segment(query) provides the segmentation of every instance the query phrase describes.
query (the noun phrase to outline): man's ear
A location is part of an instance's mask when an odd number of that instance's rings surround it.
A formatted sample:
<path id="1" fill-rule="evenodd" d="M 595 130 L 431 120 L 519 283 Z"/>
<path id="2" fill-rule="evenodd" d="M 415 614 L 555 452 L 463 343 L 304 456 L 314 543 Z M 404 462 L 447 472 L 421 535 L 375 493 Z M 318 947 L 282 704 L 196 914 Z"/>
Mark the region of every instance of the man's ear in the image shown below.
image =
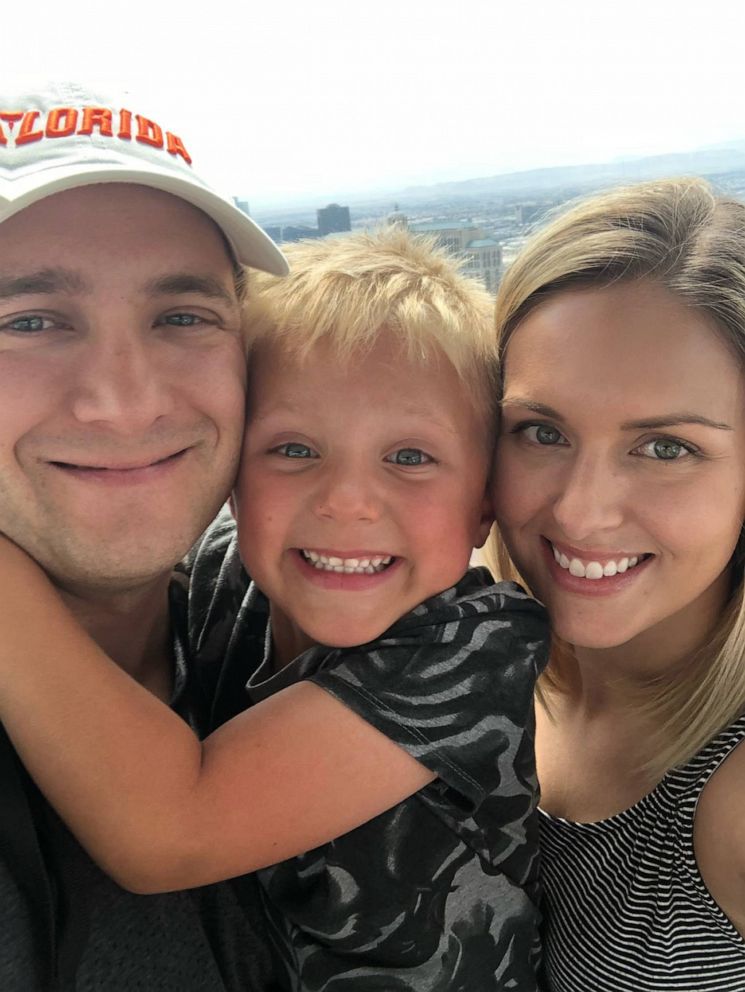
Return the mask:
<path id="1" fill-rule="evenodd" d="M 473 547 L 479 548 L 483 547 L 488 537 L 495 519 L 492 497 L 490 493 L 484 496 L 481 509 L 481 516 L 478 527 L 477 534 L 477 539 Z"/>

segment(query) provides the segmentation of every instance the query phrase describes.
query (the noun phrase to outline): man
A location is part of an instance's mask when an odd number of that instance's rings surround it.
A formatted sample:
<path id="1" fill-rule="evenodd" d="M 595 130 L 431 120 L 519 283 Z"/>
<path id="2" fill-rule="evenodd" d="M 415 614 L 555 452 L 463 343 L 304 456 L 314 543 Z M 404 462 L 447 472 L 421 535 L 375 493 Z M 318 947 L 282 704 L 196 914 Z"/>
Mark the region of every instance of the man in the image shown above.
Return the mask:
<path id="1" fill-rule="evenodd" d="M 246 217 L 197 177 L 183 139 L 127 104 L 107 101 L 69 85 L 0 98 L 0 529 L 41 562 L 85 627 L 120 666 L 198 727 L 204 727 L 210 700 L 185 650 L 186 592 L 172 571 L 225 501 L 236 469 L 242 431 L 245 378 L 240 309 L 242 263 L 282 275 L 287 264 L 271 241 Z M 33 786 L 0 728 L 0 988 L 5 992 L 216 992 L 269 987 L 268 968 L 250 888 L 242 887 L 243 913 L 227 885 L 191 893 L 144 897 L 123 892 L 94 866 Z"/>

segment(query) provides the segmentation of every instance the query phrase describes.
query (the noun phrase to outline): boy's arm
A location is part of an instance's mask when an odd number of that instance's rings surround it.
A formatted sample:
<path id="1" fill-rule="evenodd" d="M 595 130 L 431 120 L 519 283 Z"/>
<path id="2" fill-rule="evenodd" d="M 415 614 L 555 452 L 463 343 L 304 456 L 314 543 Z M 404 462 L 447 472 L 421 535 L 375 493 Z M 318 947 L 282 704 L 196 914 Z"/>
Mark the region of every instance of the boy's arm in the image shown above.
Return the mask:
<path id="1" fill-rule="evenodd" d="M 41 570 L 19 549 L 0 537 L 0 717 L 31 775 L 93 858 L 123 886 L 148 893 L 197 886 L 266 866 L 313 848 L 348 831 L 406 798 L 434 779 L 434 774 L 324 690 L 307 682 L 290 687 L 239 715 L 201 744 L 189 728 L 175 713 L 136 683 L 103 654 L 72 617 Z"/>

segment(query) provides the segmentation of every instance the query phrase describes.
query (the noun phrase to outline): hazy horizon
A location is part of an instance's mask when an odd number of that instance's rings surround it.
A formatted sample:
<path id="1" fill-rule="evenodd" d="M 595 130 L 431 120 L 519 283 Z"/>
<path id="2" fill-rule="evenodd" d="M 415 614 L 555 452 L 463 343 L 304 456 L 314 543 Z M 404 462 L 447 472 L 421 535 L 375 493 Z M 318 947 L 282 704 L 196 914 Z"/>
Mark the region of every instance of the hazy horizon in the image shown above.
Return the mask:
<path id="1" fill-rule="evenodd" d="M 686 8 L 669 0 L 629 0 L 620 8 L 585 0 L 524 0 L 510 5 L 489 0 L 462 0 L 456 5 L 438 0 L 382 0 L 359 9 L 339 0 L 318 0 L 313 6 L 294 0 L 260 10 L 216 0 L 194 16 L 181 5 L 131 0 L 124 16 L 101 17 L 100 8 L 82 0 L 69 0 L 64 6 L 40 10 L 19 4 L 5 12 L 4 79 L 38 76 L 100 82 L 136 93 L 137 109 L 182 136 L 198 169 L 257 210 L 303 202 L 323 203 L 418 186 L 548 167 L 589 164 L 685 151 L 743 140 L 741 97 L 745 75 L 741 49 L 745 28 L 745 6 L 721 0 Z"/>

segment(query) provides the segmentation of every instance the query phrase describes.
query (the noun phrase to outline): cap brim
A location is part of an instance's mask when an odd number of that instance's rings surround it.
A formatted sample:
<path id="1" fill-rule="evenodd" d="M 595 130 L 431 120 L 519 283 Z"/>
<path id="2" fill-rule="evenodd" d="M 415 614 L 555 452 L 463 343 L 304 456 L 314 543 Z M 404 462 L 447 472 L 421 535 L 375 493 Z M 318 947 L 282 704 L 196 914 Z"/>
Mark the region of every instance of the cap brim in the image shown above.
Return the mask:
<path id="1" fill-rule="evenodd" d="M 146 170 L 127 167 L 93 165 L 88 167 L 78 165 L 70 168 L 60 166 L 15 182 L 14 197 L 0 204 L 0 223 L 46 197 L 65 190 L 101 183 L 116 182 L 133 183 L 161 190 L 184 199 L 207 214 L 223 231 L 240 263 L 278 276 L 287 275 L 289 267 L 285 257 L 265 232 L 248 216 L 217 194 L 197 184 L 169 173 L 161 173 L 150 167 Z"/>

